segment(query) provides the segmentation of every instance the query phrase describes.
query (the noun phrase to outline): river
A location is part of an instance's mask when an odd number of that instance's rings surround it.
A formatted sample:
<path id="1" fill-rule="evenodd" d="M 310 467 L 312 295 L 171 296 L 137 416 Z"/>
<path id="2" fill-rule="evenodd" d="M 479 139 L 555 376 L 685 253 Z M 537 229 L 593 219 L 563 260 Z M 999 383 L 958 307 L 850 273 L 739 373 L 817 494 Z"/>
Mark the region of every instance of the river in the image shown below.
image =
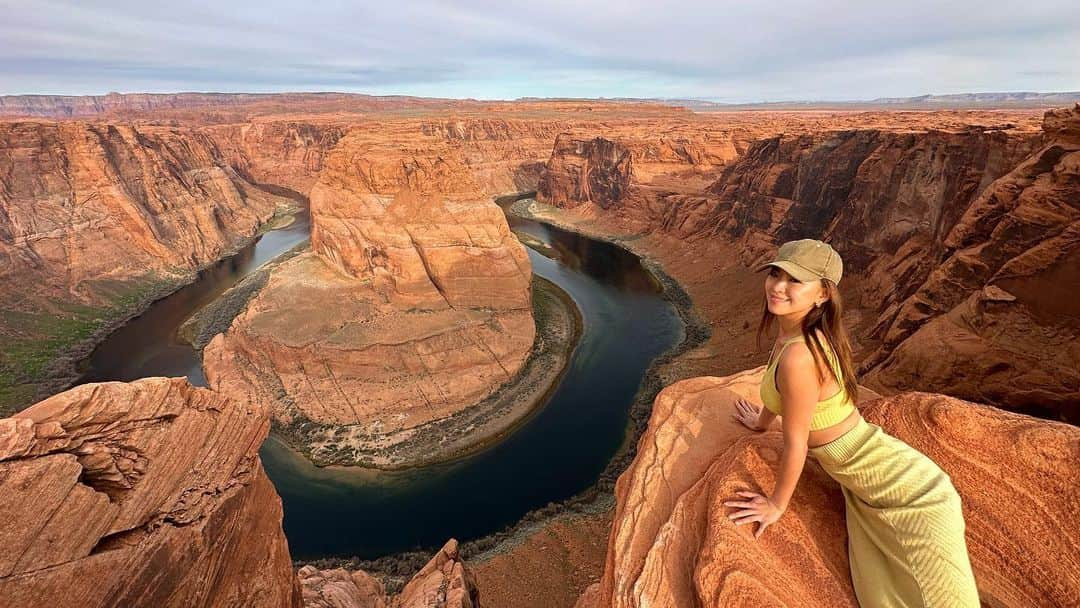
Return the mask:
<path id="1" fill-rule="evenodd" d="M 513 229 L 543 242 L 552 259 L 528 249 L 534 273 L 554 282 L 571 296 L 581 311 L 584 330 L 563 378 L 539 412 L 503 441 L 461 460 L 405 471 L 387 472 L 345 467 L 315 467 L 272 435 L 261 448 L 262 461 L 284 504 L 284 528 L 293 558 L 354 557 L 369 559 L 405 550 L 438 548 L 450 537 L 465 541 L 496 532 L 516 523 L 526 512 L 573 496 L 593 484 L 624 440 L 630 406 L 651 361 L 681 340 L 684 327 L 675 309 L 663 298 L 662 289 L 635 256 L 616 246 L 529 220 L 507 216 Z M 109 337 L 93 352 L 85 381 L 129 380 L 150 375 L 187 376 L 193 384 L 206 386 L 197 352 L 177 338 L 176 331 L 187 317 L 264 263 L 306 239 L 310 224 L 305 211 L 290 227 L 268 232 L 235 256 L 202 272 L 196 282 L 163 299 Z"/>

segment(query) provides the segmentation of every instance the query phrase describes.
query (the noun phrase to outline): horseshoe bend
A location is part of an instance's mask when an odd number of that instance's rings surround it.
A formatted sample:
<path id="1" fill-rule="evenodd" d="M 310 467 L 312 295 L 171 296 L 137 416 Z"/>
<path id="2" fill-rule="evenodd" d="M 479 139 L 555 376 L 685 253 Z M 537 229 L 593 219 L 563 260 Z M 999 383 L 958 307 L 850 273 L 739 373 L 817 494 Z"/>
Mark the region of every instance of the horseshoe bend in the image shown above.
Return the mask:
<path id="1" fill-rule="evenodd" d="M 736 398 L 756 402 L 768 354 L 753 338 L 762 310 L 760 265 L 786 240 L 821 238 L 844 256 L 843 300 L 864 417 L 934 459 L 962 497 L 967 547 L 984 606 L 1067 605 L 1080 595 L 1080 490 L 1074 480 L 1080 456 L 1080 310 L 1068 290 L 1080 281 L 1080 105 L 933 109 L 843 108 L 720 110 L 652 100 L 525 99 L 512 102 L 292 93 L 0 97 L 0 506 L 0 596 L 8 606 L 759 606 L 855 606 L 840 487 L 809 459 L 788 512 L 759 539 L 727 519 L 724 503 L 738 488 L 773 487 L 784 443 L 780 422 L 757 434 L 731 419 Z"/>

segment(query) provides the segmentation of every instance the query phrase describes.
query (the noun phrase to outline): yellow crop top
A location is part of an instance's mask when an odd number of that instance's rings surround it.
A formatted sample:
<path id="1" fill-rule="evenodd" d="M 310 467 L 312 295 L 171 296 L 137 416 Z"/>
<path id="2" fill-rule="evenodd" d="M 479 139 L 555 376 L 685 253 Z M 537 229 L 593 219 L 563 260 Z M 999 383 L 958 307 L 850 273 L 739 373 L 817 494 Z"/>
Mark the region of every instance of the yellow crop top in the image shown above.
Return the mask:
<path id="1" fill-rule="evenodd" d="M 810 422 L 810 430 L 818 430 L 826 428 L 842 421 L 855 409 L 854 403 L 850 400 L 842 383 L 838 364 L 827 342 L 822 342 L 828 361 L 840 383 L 840 388 L 836 393 L 827 399 L 818 401 Z M 784 349 L 789 343 L 804 339 L 803 336 L 796 336 L 784 342 L 774 360 L 769 365 L 762 378 L 759 395 L 766 409 L 778 415 L 782 415 L 781 398 L 775 380 L 775 371 Z"/>

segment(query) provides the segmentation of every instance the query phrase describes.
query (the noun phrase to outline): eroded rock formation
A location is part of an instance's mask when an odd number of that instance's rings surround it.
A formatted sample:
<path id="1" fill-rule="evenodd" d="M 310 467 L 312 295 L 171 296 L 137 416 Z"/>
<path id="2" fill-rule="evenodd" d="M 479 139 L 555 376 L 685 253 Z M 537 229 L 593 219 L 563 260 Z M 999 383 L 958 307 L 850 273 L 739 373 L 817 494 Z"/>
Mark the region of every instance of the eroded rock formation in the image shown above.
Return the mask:
<path id="1" fill-rule="evenodd" d="M 208 390 L 191 387 L 184 379 L 149 378 L 135 382 L 83 385 L 57 395 L 0 422 L 0 545 L 0 596 L 5 607 L 74 606 L 221 606 L 244 605 L 300 607 L 300 594 L 281 527 L 281 502 L 261 467 L 258 450 L 270 427 L 266 411 L 256 403 L 232 402 Z"/>
<path id="2" fill-rule="evenodd" d="M 1049 417 L 1078 421 L 1080 317 L 1070 299 L 1060 295 L 1061 286 L 1077 280 L 1080 184 L 1077 167 L 1079 109 L 1048 111 L 1041 133 L 1014 129 L 1012 124 L 954 128 L 825 130 L 764 138 L 754 143 L 711 184 L 699 192 L 667 190 L 634 178 L 627 190 L 621 183 L 605 188 L 583 188 L 570 168 L 583 164 L 590 155 L 567 146 L 556 147 L 543 181 L 548 191 L 586 193 L 578 198 L 559 194 L 550 201 L 589 199 L 600 210 L 622 196 L 611 217 L 572 210 L 579 218 L 594 218 L 609 231 L 613 220 L 682 244 L 686 252 L 663 255 L 699 258 L 710 255 L 712 239 L 728 241 L 741 263 L 750 266 L 772 253 L 779 242 L 806 237 L 828 240 L 844 255 L 847 299 L 859 308 L 861 339 L 873 345 L 859 367 L 868 384 L 883 391 L 929 390 Z"/>
<path id="3" fill-rule="evenodd" d="M 104 325 L 129 315 L 150 299 L 163 295 L 194 276 L 194 271 L 217 260 L 246 242 L 279 210 L 287 209 L 293 202 L 257 188 L 231 168 L 211 139 L 195 130 L 89 123 L 0 122 L 0 307 L 5 313 L 0 321 L 0 411 L 32 404 L 44 389 L 36 385 L 49 374 L 43 370 Z M 72 371 L 61 368 L 50 375 L 67 376 Z"/>
<path id="4" fill-rule="evenodd" d="M 756 541 L 749 526 L 736 526 L 725 516 L 732 510 L 721 504 L 741 488 L 771 489 L 783 447 L 778 423 L 761 435 L 748 431 L 730 417 L 736 397 L 756 401 L 762 366 L 733 376 L 693 378 L 667 387 L 656 399 L 649 427 L 639 441 L 637 457 L 616 485 L 617 504 L 604 575 L 598 588 L 588 590 L 579 606 L 646 606 L 856 606 L 849 574 L 843 499 L 838 485 L 810 458 L 787 512 Z M 983 603 L 995 606 L 1066 605 L 1080 593 L 1080 539 L 1074 531 L 1080 494 L 1073 480 L 1074 463 L 1080 458 L 1080 430 L 1066 424 L 1044 421 L 937 394 L 907 393 L 892 397 L 866 399 L 860 406 L 867 419 L 931 457 L 949 474 L 963 500 L 969 551 Z"/>
<path id="5" fill-rule="evenodd" d="M 562 208 L 573 207 L 588 202 L 594 203 L 607 210 L 626 196 L 633 177 L 633 165 L 630 150 L 620 144 L 601 137 L 584 140 L 561 135 L 555 142 L 554 148 L 538 187 L 537 199 Z"/>
<path id="6" fill-rule="evenodd" d="M 289 436 L 316 461 L 395 466 L 402 462 L 385 451 L 407 440 L 418 427 L 444 419 L 486 397 L 517 374 L 531 350 L 535 331 L 531 303 L 531 267 L 525 252 L 469 162 L 468 128 L 433 131 L 441 146 L 420 150 L 372 142 L 365 131 L 348 135 L 335 149 L 312 192 L 312 251 L 275 268 L 267 285 L 225 333 L 210 343 L 203 354 L 210 385 L 235 397 L 271 403 L 278 422 L 297 431 Z"/>
<path id="7" fill-rule="evenodd" d="M 350 125 L 346 119 L 334 117 L 300 117 L 295 119 L 273 116 L 236 124 L 208 127 L 203 130 L 217 145 L 232 167 L 256 183 L 287 188 L 307 196 L 317 180 L 327 154 L 348 131 Z"/>
<path id="8" fill-rule="evenodd" d="M 476 178 L 461 148 L 447 144 L 433 150 L 417 150 L 398 147 L 372 150 L 372 145 L 358 135 L 347 140 L 331 158 L 312 194 L 312 249 L 352 278 L 369 281 L 389 301 L 432 309 L 458 307 L 503 309 L 526 308 L 529 302 L 528 281 L 531 271 L 525 250 L 510 233 L 500 208 L 490 201 L 491 192 Z"/>
<path id="9" fill-rule="evenodd" d="M 5 307 L 11 306 L 14 294 L 24 298 L 34 294 L 70 299 L 86 304 L 100 303 L 118 290 L 118 285 L 152 273 L 163 275 L 192 270 L 217 259 L 255 232 L 286 200 L 253 187 L 228 166 L 211 139 L 191 130 L 80 123 L 0 122 L 0 174 L 4 187 L 0 194 L 0 275 Z"/>
<path id="10" fill-rule="evenodd" d="M 869 380 L 894 390 L 921 384 L 954 395 L 1080 423 L 1080 310 L 1071 294 L 1071 287 L 1080 284 L 1080 107 L 1047 112 L 1041 146 L 1006 175 L 989 185 L 965 210 L 941 242 L 941 261 L 906 299 L 891 301 L 878 320 L 876 328 L 884 343 L 864 364 Z"/>
<path id="11" fill-rule="evenodd" d="M 472 575 L 458 555 L 458 542 L 452 538 L 404 587 L 399 594 L 388 596 L 380 582 L 363 571 L 350 572 L 344 569 L 320 570 L 306 565 L 298 570 L 298 577 L 303 588 L 304 608 L 480 608 L 479 595 Z"/>

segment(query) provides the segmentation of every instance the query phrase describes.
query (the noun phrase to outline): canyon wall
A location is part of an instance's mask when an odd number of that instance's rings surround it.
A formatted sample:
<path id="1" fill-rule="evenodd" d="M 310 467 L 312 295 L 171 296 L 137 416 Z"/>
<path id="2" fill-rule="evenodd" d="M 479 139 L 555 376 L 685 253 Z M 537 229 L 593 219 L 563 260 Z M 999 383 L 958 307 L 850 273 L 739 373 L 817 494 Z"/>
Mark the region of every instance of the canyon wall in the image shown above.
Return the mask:
<path id="1" fill-rule="evenodd" d="M 275 117 L 257 118 L 242 123 L 205 127 L 200 130 L 213 140 L 231 167 L 251 181 L 269 187 L 285 187 L 307 197 L 322 169 L 326 155 L 348 131 L 350 122 L 340 117 Z"/>
<path id="2" fill-rule="evenodd" d="M 1076 346 L 1080 332 L 1075 308 L 1059 295 L 1060 286 L 1076 278 L 1077 220 L 1076 133 L 1080 109 L 1047 112 L 1042 133 L 995 126 L 969 125 L 963 128 L 829 130 L 770 137 L 756 141 L 712 183 L 697 191 L 659 188 L 636 177 L 637 164 L 617 162 L 619 154 L 597 152 L 627 148 L 619 139 L 566 141 L 556 146 L 543 179 L 539 199 L 572 210 L 574 218 L 593 218 L 608 230 L 621 221 L 631 229 L 675 240 L 702 256 L 714 240 L 728 242 L 739 260 L 748 267 L 772 255 L 778 243 L 805 237 L 827 240 L 845 257 L 845 295 L 860 325 L 852 328 L 869 347 L 859 368 L 867 384 L 885 392 L 913 389 L 934 391 L 1050 417 L 1077 420 L 1080 384 Z"/>
<path id="3" fill-rule="evenodd" d="M 293 203 L 250 184 L 229 165 L 212 139 L 193 129 L 62 122 L 0 122 L 0 306 L 5 312 L 0 327 L 0 410 L 27 406 L 56 383 L 37 386 L 44 378 L 72 373 L 60 363 L 68 349 L 84 341 L 101 328 L 134 312 L 149 299 L 158 297 L 194 276 L 194 271 L 221 258 L 248 240 L 270 217 Z"/>
<path id="4" fill-rule="evenodd" d="M 281 502 L 263 470 L 257 452 L 270 427 L 266 410 L 256 403 L 230 401 L 210 391 L 191 387 L 184 379 L 149 378 L 134 382 L 81 385 L 0 421 L 0 507 L 5 515 L 0 522 L 0 594 L 6 607 L 71 606 L 301 606 L 301 597 L 281 527 Z"/>
<path id="5" fill-rule="evenodd" d="M 516 190 L 513 159 L 521 157 L 510 149 L 499 155 L 485 149 L 476 150 L 473 141 L 488 144 L 493 140 L 516 146 L 520 138 L 531 134 L 507 122 L 481 124 L 421 125 L 421 141 L 406 146 L 396 137 L 387 146 L 381 133 L 375 140 L 366 132 L 353 133 L 335 152 L 312 193 L 312 249 L 343 272 L 360 280 L 368 280 L 387 299 L 426 308 L 526 308 L 529 302 L 528 281 L 531 271 L 525 251 L 510 231 L 499 207 L 490 201 L 494 194 Z M 506 158 L 502 164 L 492 158 Z"/>
<path id="6" fill-rule="evenodd" d="M 0 204 L 0 284 L 29 286 L 31 293 L 66 298 L 89 304 L 102 302 L 112 286 L 151 272 L 168 273 L 190 271 L 215 260 L 258 229 L 284 201 L 251 185 L 234 171 L 210 138 L 191 130 L 80 123 L 0 123 L 0 176 L 3 186 Z M 15 295 L 28 296 L 27 289 L 3 289 L 6 307 Z"/>
<path id="7" fill-rule="evenodd" d="M 892 390 L 923 385 L 941 392 L 1080 423 L 1080 311 L 1071 298 L 1070 287 L 1080 283 L 1080 107 L 1047 112 L 1039 148 L 1008 173 L 988 186 L 963 212 L 942 238 L 940 260 L 912 292 L 887 303 L 874 328 L 883 341 L 880 347 L 863 365 L 869 380 Z"/>
<path id="8" fill-rule="evenodd" d="M 601 137 L 585 140 L 563 135 L 556 139 L 552 153 L 538 186 L 537 199 L 561 208 L 572 208 L 585 203 L 593 203 L 605 210 L 620 202 L 627 195 L 633 176 L 633 158 L 629 148 L 622 144 Z"/>
<path id="9" fill-rule="evenodd" d="M 585 594 L 578 606 L 604 607 L 625 606 L 758 606 L 765 602 L 779 606 L 857 606 L 850 580 L 843 499 L 839 486 L 810 458 L 786 513 L 756 540 L 750 526 L 737 526 L 725 516 L 734 509 L 722 505 L 740 489 L 771 489 L 783 449 L 778 421 L 766 433 L 752 433 L 731 418 L 736 398 L 756 399 L 763 366 L 731 376 L 694 378 L 666 387 L 657 398 L 647 430 L 638 441 L 638 454 L 616 485 L 617 503 L 603 579 Z M 1080 458 L 1080 430 L 1070 425 L 1040 420 L 941 395 L 914 392 L 883 398 L 871 395 L 859 405 L 867 419 L 929 456 L 947 472 L 962 498 L 968 548 L 982 602 L 994 606 L 1068 605 L 1080 592 L 1080 539 L 1074 531 L 1080 492 L 1073 480 L 1074 463 Z"/>

